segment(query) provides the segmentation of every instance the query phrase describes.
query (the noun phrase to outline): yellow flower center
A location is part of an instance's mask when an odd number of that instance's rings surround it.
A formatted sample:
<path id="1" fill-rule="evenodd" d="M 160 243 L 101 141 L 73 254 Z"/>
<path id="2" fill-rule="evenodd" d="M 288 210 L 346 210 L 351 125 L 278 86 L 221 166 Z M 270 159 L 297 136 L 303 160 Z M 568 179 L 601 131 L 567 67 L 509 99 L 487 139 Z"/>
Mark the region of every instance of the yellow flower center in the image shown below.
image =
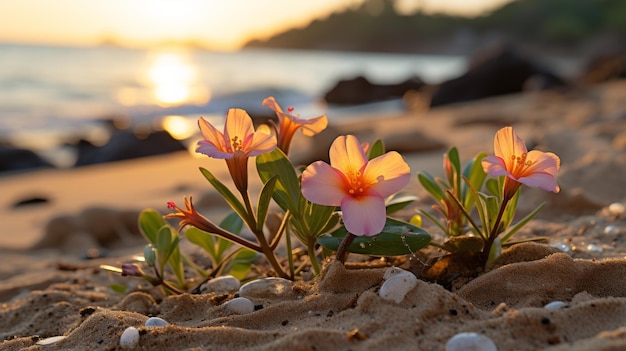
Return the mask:
<path id="1" fill-rule="evenodd" d="M 512 154 L 511 158 L 514 163 L 513 168 L 510 172 L 516 176 L 522 173 L 525 169 L 533 164 L 533 162 L 529 160 L 525 160 L 527 159 L 527 153 L 522 154 L 518 156 Z"/>
<path id="2" fill-rule="evenodd" d="M 351 171 L 346 174 L 348 181 L 348 190 L 347 190 L 350 195 L 357 196 L 363 195 L 367 191 L 368 185 L 364 181 L 362 173 L 359 171 L 353 172 L 355 171 Z"/>
<path id="3" fill-rule="evenodd" d="M 243 145 L 242 146 L 242 142 L 239 140 L 238 136 L 233 136 L 235 137 L 231 138 L 231 146 L 233 150 L 233 152 L 236 151 L 241 150 Z"/>

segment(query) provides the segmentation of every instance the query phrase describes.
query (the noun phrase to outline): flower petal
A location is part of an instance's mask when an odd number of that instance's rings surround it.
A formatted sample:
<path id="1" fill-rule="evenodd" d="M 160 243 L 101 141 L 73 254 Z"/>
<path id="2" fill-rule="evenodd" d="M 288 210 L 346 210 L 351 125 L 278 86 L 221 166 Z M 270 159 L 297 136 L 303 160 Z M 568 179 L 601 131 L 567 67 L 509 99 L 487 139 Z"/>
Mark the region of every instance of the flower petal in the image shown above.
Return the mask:
<path id="1" fill-rule="evenodd" d="M 400 190 L 407 185 L 410 179 L 411 172 L 410 168 L 399 153 L 392 151 L 375 158 L 368 162 L 363 172 L 365 181 L 369 183 L 373 183 L 371 189 L 379 193 L 382 197 L 386 197 Z"/>
<path id="2" fill-rule="evenodd" d="M 283 112 L 283 111 L 279 104 L 278 104 L 273 96 L 271 96 L 263 100 L 262 105 L 268 107 L 277 113 L 279 112 Z"/>
<path id="3" fill-rule="evenodd" d="M 224 146 L 224 137 L 223 133 L 219 131 L 211 124 L 202 117 L 198 121 L 198 125 L 203 138 L 205 140 L 221 148 Z"/>
<path id="4" fill-rule="evenodd" d="M 303 171 L 301 185 L 303 196 L 311 202 L 328 206 L 340 206 L 342 199 L 348 194 L 346 194 L 344 185 L 346 181 L 344 176 L 337 170 L 326 163 L 321 161 L 317 161 L 310 165 Z"/>
<path id="5" fill-rule="evenodd" d="M 306 120 L 298 118 L 298 121 L 293 121 L 296 123 L 301 123 L 302 133 L 307 136 L 312 136 L 317 134 L 324 130 L 328 125 L 327 115 L 323 115 L 318 117 L 312 118 Z"/>
<path id="6" fill-rule="evenodd" d="M 484 172 L 494 177 L 503 176 L 501 175 L 511 176 L 507 170 L 506 165 L 503 159 L 499 157 L 491 155 L 484 158 L 481 163 Z"/>
<path id="7" fill-rule="evenodd" d="M 495 155 L 501 158 L 505 162 L 506 168 L 510 173 L 514 168 L 515 162 L 514 158 L 527 153 L 527 149 L 524 142 L 515 132 L 511 126 L 500 129 L 497 133 L 494 139 L 494 151 Z"/>
<path id="8" fill-rule="evenodd" d="M 237 137 L 240 143 L 244 141 L 248 135 L 254 133 L 253 123 L 251 118 L 245 110 L 240 109 L 236 108 L 233 108 L 228 110 L 225 123 L 225 127 L 224 138 L 226 142 L 231 143 L 233 138 Z"/>
<path id="9" fill-rule="evenodd" d="M 196 152 L 207 155 L 211 157 L 223 159 L 230 158 L 233 156 L 226 148 L 224 142 L 224 135 L 211 124 L 202 117 L 198 121 L 199 128 L 202 135 L 203 139 L 198 142 Z"/>
<path id="10" fill-rule="evenodd" d="M 269 152 L 275 149 L 277 145 L 276 138 L 272 135 L 260 132 L 256 132 L 252 134 L 252 139 L 250 143 L 246 146 L 245 150 L 249 156 L 256 156 L 263 153 Z"/>
<path id="11" fill-rule="evenodd" d="M 522 177 L 517 180 L 521 183 L 531 187 L 538 187 L 544 190 L 553 192 L 557 193 L 561 190 L 556 181 L 556 179 L 553 175 L 546 173 L 533 173 L 528 176 Z"/>
<path id="12" fill-rule="evenodd" d="M 560 168 L 560 158 L 556 155 L 554 153 L 538 151 L 539 150 L 533 150 L 528 153 L 527 157 L 527 161 L 531 161 L 531 164 L 526 170 L 527 173 L 543 172 L 556 176 Z"/>
<path id="13" fill-rule="evenodd" d="M 386 219 L 386 214 L 384 200 L 383 196 L 374 196 L 356 197 L 346 196 L 341 204 L 342 214 L 344 224 L 349 233 L 359 236 L 372 236 L 380 233 L 384 227 Z"/>
<path id="14" fill-rule="evenodd" d="M 195 151 L 198 153 L 204 154 L 210 157 L 221 159 L 231 159 L 235 155 L 226 151 L 222 151 L 222 149 L 211 142 L 204 140 L 199 140 Z"/>
<path id="15" fill-rule="evenodd" d="M 329 153 L 330 162 L 333 167 L 345 174 L 353 173 L 361 170 L 361 169 L 367 162 L 367 158 L 357 138 L 351 134 L 346 136 L 340 136 L 335 139 L 331 146 Z"/>

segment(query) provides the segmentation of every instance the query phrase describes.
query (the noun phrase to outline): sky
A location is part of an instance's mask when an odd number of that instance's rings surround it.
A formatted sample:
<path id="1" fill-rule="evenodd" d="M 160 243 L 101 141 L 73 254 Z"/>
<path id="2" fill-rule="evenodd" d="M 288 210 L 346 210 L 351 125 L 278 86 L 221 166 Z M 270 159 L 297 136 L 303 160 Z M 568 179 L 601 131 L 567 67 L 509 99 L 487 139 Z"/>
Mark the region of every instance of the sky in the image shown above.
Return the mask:
<path id="1" fill-rule="evenodd" d="M 128 46 L 147 46 L 168 41 L 173 42 L 192 42 L 222 50 L 236 50 L 251 39 L 264 39 L 290 28 L 305 26 L 316 18 L 323 18 L 336 11 L 340 11 L 360 4 L 365 0 L 53 0 L 21 0 L 4 2 L 0 6 L 0 42 L 49 44 L 54 45 L 96 45 L 106 40 Z M 396 0 L 396 7 L 402 11 L 409 13 L 418 9 L 430 13 L 443 12 L 460 15 L 477 15 L 512 0 Z"/>

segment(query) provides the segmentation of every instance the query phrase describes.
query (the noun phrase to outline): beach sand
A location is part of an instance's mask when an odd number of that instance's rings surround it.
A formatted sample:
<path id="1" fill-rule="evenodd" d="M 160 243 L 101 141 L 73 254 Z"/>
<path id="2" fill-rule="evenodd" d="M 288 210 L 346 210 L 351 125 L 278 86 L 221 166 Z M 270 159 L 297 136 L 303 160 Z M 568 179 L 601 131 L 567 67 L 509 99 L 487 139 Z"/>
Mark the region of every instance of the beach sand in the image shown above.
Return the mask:
<path id="1" fill-rule="evenodd" d="M 118 266 L 140 252 L 145 243 L 136 229 L 136 217 L 141 209 L 149 207 L 167 213 L 166 201 L 182 202 L 183 196 L 193 195 L 202 213 L 217 221 L 229 211 L 197 169 L 202 165 L 224 180 L 229 179 L 223 161 L 181 153 L 67 170 L 45 170 L 0 177 L 0 216 L 3 225 L 0 240 L 0 350 L 120 350 L 120 336 L 127 327 L 137 327 L 140 337 L 136 350 L 444 350 L 446 342 L 457 333 L 474 332 L 491 338 L 499 350 L 626 350 L 626 216 L 616 204 L 626 204 L 626 80 L 557 92 L 531 92 L 423 111 L 413 111 L 334 126 L 311 141 L 298 135 L 291 155 L 302 164 L 325 157 L 330 143 L 337 134 L 355 133 L 363 142 L 382 137 L 388 148 L 401 151 L 415 174 L 404 192 L 420 196 L 417 207 L 428 208 L 431 203 L 417 181 L 418 170 L 440 176 L 443 153 L 451 146 L 458 146 L 463 162 L 482 150 L 492 154 L 494 131 L 511 124 L 530 147 L 559 154 L 562 164 L 558 180 L 562 191 L 556 194 L 525 188 L 520 199 L 520 214 L 527 213 L 544 201 L 547 207 L 518 234 L 520 238 L 549 237 L 549 244 L 522 244 L 507 250 L 493 269 L 452 290 L 421 280 L 398 304 L 378 296 L 388 261 L 378 260 L 344 266 L 329 258 L 321 277 L 294 283 L 282 291 L 263 290 L 248 296 L 256 306 L 257 311 L 237 316 L 223 305 L 233 294 L 187 294 L 165 297 L 135 278 L 123 277 L 99 268 L 103 264 Z M 153 315 L 170 322 L 165 328 L 146 327 L 142 324 Z M 37 345 L 38 340 L 61 335 L 64 339 L 48 345 Z M 130 291 L 125 294 L 115 293 L 110 284 L 124 284 Z M 565 302 L 562 309 L 547 309 L 542 306 L 555 301 Z M 18 201 L 36 198 L 48 200 L 16 207 Z M 443 239 L 432 225 L 424 223 L 437 242 Z M 251 192 L 257 193 L 260 185 L 253 174 Z"/>

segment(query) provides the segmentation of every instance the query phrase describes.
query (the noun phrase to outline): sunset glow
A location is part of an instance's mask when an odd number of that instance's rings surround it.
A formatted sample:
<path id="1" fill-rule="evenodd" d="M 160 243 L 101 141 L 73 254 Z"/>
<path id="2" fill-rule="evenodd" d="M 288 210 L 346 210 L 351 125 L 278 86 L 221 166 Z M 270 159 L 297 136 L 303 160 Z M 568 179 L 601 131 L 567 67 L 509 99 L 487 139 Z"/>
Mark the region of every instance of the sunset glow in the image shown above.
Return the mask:
<path id="1" fill-rule="evenodd" d="M 0 33 L 0 42 L 35 43 L 58 45 L 96 45 L 102 43 L 113 43 L 131 46 L 148 46 L 166 43 L 178 43 L 199 45 L 222 50 L 233 50 L 239 48 L 251 39 L 266 39 L 272 35 L 292 28 L 305 26 L 313 20 L 326 17 L 332 13 L 360 5 L 365 0 L 319 0 L 313 1 L 269 0 L 265 1 L 239 0 L 220 1 L 214 0 L 95 0 L 91 1 L 75 0 L 21 0 L 5 4 L 0 12 L 0 22 L 2 26 Z M 444 12 L 467 15 L 475 15 L 511 0 L 485 0 L 468 2 L 463 0 L 395 0 L 396 8 L 400 11 L 409 13 L 418 10 L 429 12 Z"/>

